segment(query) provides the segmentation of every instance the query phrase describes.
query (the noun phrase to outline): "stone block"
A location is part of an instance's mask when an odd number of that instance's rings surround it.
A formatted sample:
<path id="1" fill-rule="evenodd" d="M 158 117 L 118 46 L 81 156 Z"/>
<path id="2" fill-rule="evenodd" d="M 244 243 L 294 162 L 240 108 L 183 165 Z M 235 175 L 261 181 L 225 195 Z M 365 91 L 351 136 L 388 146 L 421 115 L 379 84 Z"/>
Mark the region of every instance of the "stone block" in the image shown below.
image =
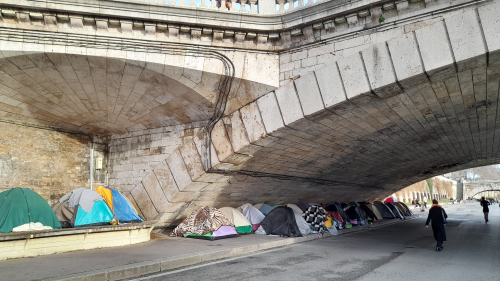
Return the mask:
<path id="1" fill-rule="evenodd" d="M 167 205 L 168 201 L 164 193 L 162 188 L 155 175 L 155 173 L 151 172 L 142 180 L 142 184 L 144 188 L 148 194 L 153 204 L 158 212 L 161 212 L 163 207 Z"/>
<path id="2" fill-rule="evenodd" d="M 279 111 L 279 107 L 274 92 L 270 92 L 257 100 L 257 103 L 263 123 L 267 134 L 271 134 L 279 129 L 284 127 L 283 119 Z"/>
<path id="3" fill-rule="evenodd" d="M 347 98 L 350 100 L 357 99 L 361 98 L 366 95 L 371 95 L 371 90 L 366 74 L 361 57 L 361 53 L 357 53 L 353 55 L 346 58 L 341 59 L 337 61 L 340 73 L 343 83 Z"/>
<path id="4" fill-rule="evenodd" d="M 163 191 L 168 201 L 170 202 L 173 197 L 179 193 L 179 190 L 175 181 L 166 162 L 162 160 L 162 163 L 155 167 L 153 171 L 156 176 L 157 179 L 160 184 Z"/>
<path id="5" fill-rule="evenodd" d="M 261 147 L 250 144 L 246 130 L 242 120 L 240 111 L 235 111 L 234 113 L 227 117 L 223 119 L 226 129 L 228 135 L 232 145 L 233 149 L 236 153 L 251 155 L 255 153 Z"/>
<path id="6" fill-rule="evenodd" d="M 315 71 L 316 77 L 323 101 L 326 108 L 330 108 L 342 102 L 346 101 L 346 96 L 341 78 L 336 63 L 329 64 L 322 68 Z"/>
<path id="7" fill-rule="evenodd" d="M 385 43 L 373 44 L 371 47 L 366 49 L 361 52 L 370 85 L 374 92 L 381 98 L 388 98 L 403 92 L 402 91 L 397 84 L 396 77 L 393 69 L 390 55 L 387 47 Z"/>
<path id="8" fill-rule="evenodd" d="M 175 150 L 174 152 L 167 157 L 166 161 L 172 175 L 176 183 L 179 190 L 183 191 L 185 187 L 187 187 L 192 181 L 181 154 L 179 150 Z"/>
<path id="9" fill-rule="evenodd" d="M 156 216 L 158 213 L 150 199 L 149 196 L 142 185 L 141 183 L 131 190 L 131 194 L 137 203 L 138 206 L 141 210 L 144 215 L 146 220 L 153 220 Z"/>
<path id="10" fill-rule="evenodd" d="M 495 1 L 488 5 L 482 6 L 477 9 L 479 16 L 481 22 L 482 28 L 489 53 L 489 64 L 492 65 L 500 64 L 500 36 L 498 36 L 498 27 L 500 24 L 500 2 Z"/>
<path id="11" fill-rule="evenodd" d="M 406 89 L 427 81 L 427 78 L 424 72 L 414 33 L 409 33 L 387 41 L 397 79 L 402 86 Z"/>
<path id="12" fill-rule="evenodd" d="M 192 140 L 189 140 L 184 143 L 184 145 L 180 147 L 180 151 L 192 180 L 194 181 L 199 180 L 199 178 L 205 174 L 201 160 L 201 158 L 199 154 L 195 144 Z"/>
<path id="13" fill-rule="evenodd" d="M 281 115 L 285 124 L 286 125 L 290 124 L 304 117 L 299 99 L 296 92 L 294 83 L 291 81 L 285 83 L 279 88 L 275 90 L 276 99 L 277 99 L 279 107 L 279 112 L 281 112 Z"/>
<path id="14" fill-rule="evenodd" d="M 459 72 L 466 70 L 484 66 L 486 65 L 486 54 L 487 52 L 477 14 L 475 10 L 470 10 L 463 13 L 447 19 L 445 20 L 451 44 Z"/>
<path id="15" fill-rule="evenodd" d="M 308 117 L 313 115 L 318 114 L 325 109 L 316 77 L 315 73 L 313 72 L 300 77 L 294 81 L 295 86 L 300 102 L 304 115 Z"/>
<path id="16" fill-rule="evenodd" d="M 432 82 L 442 81 L 450 77 L 456 73 L 454 63 L 453 55 L 451 52 L 450 44 L 447 37 L 446 29 L 442 21 L 435 24 L 418 29 L 415 32 L 419 47 L 420 52 L 425 70 Z"/>
<path id="17" fill-rule="evenodd" d="M 226 162 L 225 160 L 232 154 L 234 153 L 233 149 L 222 120 L 221 119 L 214 127 L 212 133 L 212 141 L 216 150 L 218 158 L 221 162 Z"/>
<path id="18" fill-rule="evenodd" d="M 253 102 L 245 106 L 240 109 L 241 117 L 247 133 L 250 143 L 261 146 L 268 144 L 275 139 L 267 135 L 265 129 L 264 124 L 262 120 L 258 106 L 256 102 Z"/>

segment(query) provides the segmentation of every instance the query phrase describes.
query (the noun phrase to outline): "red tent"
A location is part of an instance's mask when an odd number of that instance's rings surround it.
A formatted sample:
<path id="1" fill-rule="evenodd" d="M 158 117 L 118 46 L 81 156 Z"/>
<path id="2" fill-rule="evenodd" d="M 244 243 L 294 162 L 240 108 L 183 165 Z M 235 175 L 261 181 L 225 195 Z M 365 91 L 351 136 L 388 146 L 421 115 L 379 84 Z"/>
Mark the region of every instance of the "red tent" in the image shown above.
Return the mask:
<path id="1" fill-rule="evenodd" d="M 384 202 L 385 203 L 390 203 L 397 202 L 395 198 L 391 196 L 392 197 L 388 197 Z"/>

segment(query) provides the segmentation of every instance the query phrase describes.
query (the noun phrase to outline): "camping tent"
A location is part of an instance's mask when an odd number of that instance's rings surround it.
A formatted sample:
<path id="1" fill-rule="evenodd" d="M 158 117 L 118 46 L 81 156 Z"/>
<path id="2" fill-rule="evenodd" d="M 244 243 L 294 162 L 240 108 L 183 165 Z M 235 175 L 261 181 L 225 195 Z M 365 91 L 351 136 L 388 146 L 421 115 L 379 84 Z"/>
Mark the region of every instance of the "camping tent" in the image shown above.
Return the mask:
<path id="1" fill-rule="evenodd" d="M 0 193 L 0 232 L 3 233 L 11 232 L 15 228 L 26 224 L 31 225 L 31 223 L 40 223 L 44 226 L 48 226 L 54 229 L 60 229 L 61 225 L 47 202 L 37 193 L 27 188 L 13 188 Z"/>
<path id="2" fill-rule="evenodd" d="M 100 186 L 96 191 L 98 193 L 102 196 L 114 215 L 116 215 L 120 222 L 142 222 L 143 220 L 138 214 L 137 210 L 135 208 L 127 198 L 118 191 L 114 189 L 107 187 Z"/>
<path id="3" fill-rule="evenodd" d="M 396 198 L 391 196 L 392 197 L 388 197 L 383 203 L 390 203 L 397 202 Z"/>
<path id="4" fill-rule="evenodd" d="M 371 208 L 370 208 L 365 204 L 361 205 L 360 207 L 366 214 L 370 219 L 374 221 L 378 220 L 378 219 L 374 213 L 373 212 Z"/>
<path id="5" fill-rule="evenodd" d="M 238 233 L 249 233 L 253 231 L 251 223 L 245 218 L 245 217 L 242 213 L 235 209 L 230 207 L 224 207 L 219 209 L 227 219 L 232 222 L 235 226 Z"/>
<path id="6" fill-rule="evenodd" d="M 386 204 L 382 203 L 374 203 L 374 205 L 378 210 L 383 218 L 386 219 L 392 219 L 396 218 L 396 217 Z"/>
<path id="7" fill-rule="evenodd" d="M 313 231 L 323 231 L 325 228 L 324 222 L 326 221 L 326 213 L 322 206 L 317 205 L 313 205 L 308 208 L 302 215 L 302 216 L 305 220 L 310 226 Z"/>
<path id="8" fill-rule="evenodd" d="M 370 228 L 368 223 L 366 214 L 360 207 L 354 206 L 350 205 L 352 206 L 348 206 L 345 210 L 346 212 L 349 216 L 350 217 L 355 219 L 357 224 L 360 225 L 361 225 L 365 228 Z"/>
<path id="9" fill-rule="evenodd" d="M 380 213 L 378 209 L 375 205 L 371 204 L 367 204 L 367 205 L 372 211 L 378 220 L 384 219 L 383 218 Z"/>
<path id="10" fill-rule="evenodd" d="M 259 227 L 261 222 L 265 217 L 265 215 L 261 213 L 258 209 L 253 206 L 249 204 L 244 204 L 246 205 L 241 206 L 242 212 L 245 218 L 251 223 L 253 231 L 254 230 L 255 230 Z"/>
<path id="11" fill-rule="evenodd" d="M 258 209 L 259 211 L 265 215 L 266 215 L 274 209 L 273 207 L 267 204 L 261 203 L 260 204 L 256 204 L 254 207 Z"/>
<path id="12" fill-rule="evenodd" d="M 92 225 L 108 225 L 113 218 L 113 214 L 105 202 L 102 196 L 96 192 L 85 188 L 77 188 L 62 197 L 52 208 L 63 227 L 72 227 Z"/>
<path id="13" fill-rule="evenodd" d="M 295 204 L 287 204 L 286 206 L 291 208 L 295 211 L 301 215 L 302 215 L 303 212 L 301 208 L 300 208 Z"/>
<path id="14" fill-rule="evenodd" d="M 174 230 L 170 236 L 177 236 L 215 240 L 224 238 L 237 237 L 238 235 L 232 222 L 231 222 L 217 209 L 209 206 L 205 206 L 198 209 L 185 219 Z"/>
<path id="15" fill-rule="evenodd" d="M 295 216 L 295 212 L 290 207 L 281 206 L 272 210 L 265 218 L 261 223 L 261 227 L 267 234 L 271 234 L 289 237 L 298 237 L 302 235 L 296 221 Z"/>
<path id="16" fill-rule="evenodd" d="M 303 214 L 308 209 L 310 205 L 306 203 L 298 203 L 296 204 L 302 211 Z"/>
<path id="17" fill-rule="evenodd" d="M 392 203 L 396 206 L 402 211 L 405 216 L 412 216 L 413 214 L 410 210 L 407 205 L 401 202 L 395 202 L 397 203 Z"/>
<path id="18" fill-rule="evenodd" d="M 398 207 L 397 207 L 392 203 L 386 203 L 386 204 L 391 210 L 395 216 L 396 217 L 403 219 L 405 219 L 405 218 L 404 214 L 400 211 Z"/>

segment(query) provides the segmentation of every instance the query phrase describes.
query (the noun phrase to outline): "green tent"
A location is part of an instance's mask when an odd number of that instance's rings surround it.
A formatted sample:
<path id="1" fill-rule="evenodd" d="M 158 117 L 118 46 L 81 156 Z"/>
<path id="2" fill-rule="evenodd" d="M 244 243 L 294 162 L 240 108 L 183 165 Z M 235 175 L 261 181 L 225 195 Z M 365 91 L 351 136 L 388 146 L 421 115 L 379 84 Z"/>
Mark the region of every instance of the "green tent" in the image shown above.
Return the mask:
<path id="1" fill-rule="evenodd" d="M 14 188 L 0 193 L 0 233 L 4 233 L 11 232 L 15 227 L 33 222 L 34 223 L 39 222 L 45 226 L 49 226 L 55 229 L 60 229 L 61 225 L 58 219 L 48 203 L 37 193 L 27 188 Z"/>

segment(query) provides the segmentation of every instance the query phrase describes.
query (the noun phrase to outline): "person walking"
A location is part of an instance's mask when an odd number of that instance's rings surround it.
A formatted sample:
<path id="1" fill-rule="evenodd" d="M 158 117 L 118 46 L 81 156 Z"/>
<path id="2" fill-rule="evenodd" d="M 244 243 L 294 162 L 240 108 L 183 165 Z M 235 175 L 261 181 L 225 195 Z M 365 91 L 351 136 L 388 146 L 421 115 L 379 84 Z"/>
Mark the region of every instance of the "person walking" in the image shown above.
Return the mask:
<path id="1" fill-rule="evenodd" d="M 437 200 L 433 198 L 432 202 L 433 204 L 429 210 L 428 218 L 425 225 L 428 229 L 429 221 L 431 224 L 435 240 L 437 241 L 436 247 L 436 251 L 443 251 L 443 242 L 446 241 L 446 235 L 444 225 L 446 222 L 447 215 L 444 209 L 439 205 Z"/>
<path id="2" fill-rule="evenodd" d="M 483 212 L 485 221 L 486 224 L 489 221 L 488 217 L 489 211 L 489 207 L 487 207 L 491 204 L 486 200 L 485 201 L 485 197 L 482 197 L 482 201 L 481 199 L 480 204 L 483 208 Z"/>
<path id="3" fill-rule="evenodd" d="M 425 209 L 427 209 L 427 202 L 428 200 L 426 196 L 424 196 L 423 199 L 423 204 Z"/>

